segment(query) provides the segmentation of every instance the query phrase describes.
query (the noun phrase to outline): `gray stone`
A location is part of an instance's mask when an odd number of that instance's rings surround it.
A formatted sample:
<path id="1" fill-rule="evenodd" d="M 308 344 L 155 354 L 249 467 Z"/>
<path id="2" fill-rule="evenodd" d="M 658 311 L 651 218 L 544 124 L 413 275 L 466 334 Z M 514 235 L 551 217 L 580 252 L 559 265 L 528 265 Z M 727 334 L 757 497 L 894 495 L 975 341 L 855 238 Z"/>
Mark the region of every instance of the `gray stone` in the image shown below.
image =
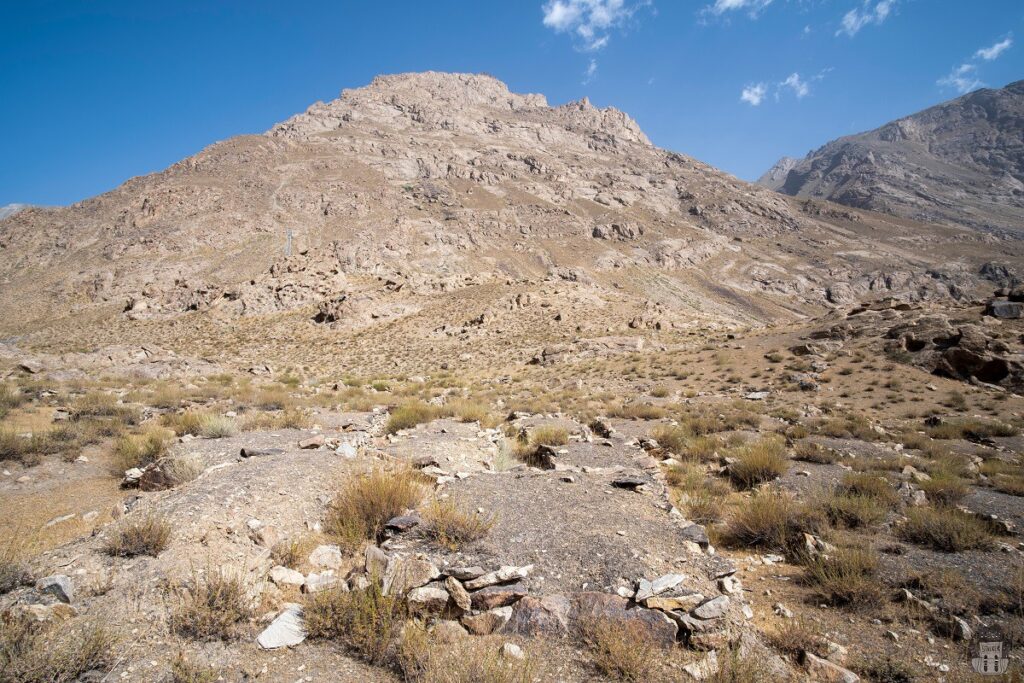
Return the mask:
<path id="1" fill-rule="evenodd" d="M 856 674 L 828 660 L 820 658 L 812 653 L 806 653 L 804 659 L 804 664 L 812 680 L 828 682 L 829 683 L 856 683 L 861 680 Z"/>
<path id="2" fill-rule="evenodd" d="M 305 582 L 305 578 L 302 573 L 284 566 L 275 566 L 270 570 L 269 575 L 270 580 L 276 585 L 280 587 L 299 587 L 303 586 Z"/>
<path id="3" fill-rule="evenodd" d="M 341 567 L 342 561 L 342 554 L 339 546 L 333 545 L 321 545 L 311 552 L 308 559 L 311 565 L 318 568 L 333 569 L 337 569 Z"/>
<path id="4" fill-rule="evenodd" d="M 348 591 L 347 584 L 331 570 L 327 570 L 321 573 L 311 573 L 306 576 L 302 589 L 305 593 L 314 593 L 326 590 L 337 589 Z"/>
<path id="5" fill-rule="evenodd" d="M 702 659 L 684 666 L 683 669 L 692 679 L 699 681 L 707 680 L 717 673 L 719 669 L 719 663 L 716 651 L 709 651 Z"/>
<path id="6" fill-rule="evenodd" d="M 73 583 L 70 577 L 63 575 L 52 575 L 39 579 L 36 583 L 36 590 L 44 594 L 54 597 L 62 602 L 70 604 L 73 601 L 74 595 Z"/>
<path id="7" fill-rule="evenodd" d="M 455 604 L 464 611 L 470 610 L 472 606 L 472 600 L 470 595 L 461 582 L 449 575 L 444 582 L 445 587 Z"/>
<path id="8" fill-rule="evenodd" d="M 264 650 L 296 646 L 305 640 L 306 636 L 302 619 L 302 613 L 300 605 L 290 603 L 285 605 L 285 608 L 257 638 L 257 644 Z"/>
<path id="9" fill-rule="evenodd" d="M 696 617 L 704 620 L 719 619 L 725 616 L 731 600 L 726 596 L 722 595 L 708 600 L 692 610 L 691 614 Z"/>
<path id="10" fill-rule="evenodd" d="M 525 587 L 521 582 L 511 584 L 495 585 L 486 587 L 471 594 L 472 605 L 474 609 L 480 609 L 487 610 L 512 604 L 528 594 Z"/>
<path id="11" fill-rule="evenodd" d="M 560 595 L 549 595 L 539 598 L 527 596 L 519 600 L 512 609 L 511 618 L 502 630 L 503 632 L 529 636 L 533 636 L 541 634 L 568 634 L 571 606 L 570 600 Z"/>
<path id="12" fill-rule="evenodd" d="M 501 629 L 511 618 L 514 608 L 511 606 L 504 606 L 472 615 L 467 615 L 462 618 L 462 622 L 469 632 L 475 635 L 489 635 Z"/>
<path id="13" fill-rule="evenodd" d="M 383 579 L 383 590 L 385 595 L 392 594 L 396 595 L 405 593 L 412 589 L 424 586 L 440 576 L 439 569 L 428 560 L 414 557 L 391 557 L 388 562 Z"/>
<path id="14" fill-rule="evenodd" d="M 407 593 L 407 603 L 413 610 L 421 612 L 440 612 L 448 605 L 449 595 L 441 583 L 433 583 L 425 586 L 414 588 Z"/>
<path id="15" fill-rule="evenodd" d="M 488 586 L 515 581 L 517 581 L 528 576 L 533 571 L 533 565 L 527 565 L 522 567 L 510 566 L 503 566 L 499 569 L 474 579 L 465 582 L 465 587 L 469 590 L 477 590 Z"/>

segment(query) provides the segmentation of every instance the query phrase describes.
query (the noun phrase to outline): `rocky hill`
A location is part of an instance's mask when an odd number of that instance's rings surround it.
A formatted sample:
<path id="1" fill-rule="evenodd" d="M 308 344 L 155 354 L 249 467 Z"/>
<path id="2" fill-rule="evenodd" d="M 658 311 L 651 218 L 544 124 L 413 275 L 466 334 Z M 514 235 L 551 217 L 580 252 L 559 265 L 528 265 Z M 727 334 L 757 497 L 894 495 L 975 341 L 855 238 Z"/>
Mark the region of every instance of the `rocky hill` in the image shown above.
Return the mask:
<path id="1" fill-rule="evenodd" d="M 786 157 L 757 181 L 761 185 L 792 196 L 825 199 L 849 206 L 929 222 L 966 226 L 991 233 L 1020 233 L 1024 226 L 1024 106 L 1024 80 L 997 90 L 983 89 L 882 126 L 876 130 L 836 139 L 794 163 Z"/>

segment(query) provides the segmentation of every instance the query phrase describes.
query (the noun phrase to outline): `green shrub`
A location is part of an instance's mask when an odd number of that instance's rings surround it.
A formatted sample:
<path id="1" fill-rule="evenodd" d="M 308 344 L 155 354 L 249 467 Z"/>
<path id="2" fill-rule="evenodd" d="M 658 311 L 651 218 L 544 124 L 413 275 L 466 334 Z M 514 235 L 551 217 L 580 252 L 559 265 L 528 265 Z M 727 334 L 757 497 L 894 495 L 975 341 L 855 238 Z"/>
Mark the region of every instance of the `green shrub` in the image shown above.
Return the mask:
<path id="1" fill-rule="evenodd" d="M 729 465 L 728 474 L 733 483 L 742 488 L 748 489 L 773 480 L 783 475 L 788 470 L 789 462 L 786 456 L 784 442 L 780 439 L 772 437 L 767 437 L 755 441 L 741 447 L 732 454 L 738 460 Z"/>
<path id="2" fill-rule="evenodd" d="M 369 662 L 378 665 L 393 664 L 397 663 L 396 641 L 409 612 L 402 596 L 384 595 L 379 583 L 374 582 L 365 590 L 347 591 L 331 590 L 315 593 L 306 602 L 303 609 L 304 624 L 308 636 L 313 639 L 329 639 L 340 643 L 352 653 Z"/>
<path id="3" fill-rule="evenodd" d="M 908 510 L 906 522 L 897 529 L 898 537 L 906 541 L 919 544 L 939 551 L 954 552 L 965 550 L 990 550 L 995 542 L 986 524 L 976 517 L 954 508 L 919 507 Z"/>
<path id="4" fill-rule="evenodd" d="M 876 553 L 866 548 L 841 548 L 827 553 L 806 559 L 805 579 L 818 590 L 823 600 L 834 606 L 868 607 L 880 605 L 883 595 L 877 575 L 878 558 Z"/>

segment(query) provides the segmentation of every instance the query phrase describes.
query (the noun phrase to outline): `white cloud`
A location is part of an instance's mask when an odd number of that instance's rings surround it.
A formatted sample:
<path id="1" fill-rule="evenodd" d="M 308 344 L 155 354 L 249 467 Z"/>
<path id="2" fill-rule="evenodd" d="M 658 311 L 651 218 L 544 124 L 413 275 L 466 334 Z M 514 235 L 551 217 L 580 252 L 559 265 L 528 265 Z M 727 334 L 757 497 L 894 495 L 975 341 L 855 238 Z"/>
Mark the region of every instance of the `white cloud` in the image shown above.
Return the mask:
<path id="1" fill-rule="evenodd" d="M 767 91 L 767 86 L 763 83 L 760 83 L 748 86 L 743 89 L 741 95 L 740 100 L 746 102 L 755 107 L 760 105 L 764 99 Z"/>
<path id="2" fill-rule="evenodd" d="M 609 42 L 611 29 L 624 23 L 640 8 L 649 5 L 652 0 L 640 0 L 629 2 L 625 0 L 549 0 L 542 7 L 544 25 L 559 33 L 570 32 L 576 36 L 582 49 L 588 51 L 597 51 L 605 47 Z"/>
<path id="3" fill-rule="evenodd" d="M 861 7 L 852 9 L 843 16 L 840 29 L 835 32 L 837 36 L 843 34 L 853 37 L 864 27 L 871 24 L 882 24 L 891 14 L 898 0 L 880 0 L 872 5 L 872 0 L 864 0 Z"/>
<path id="4" fill-rule="evenodd" d="M 596 78 L 598 66 L 596 59 L 591 59 L 586 70 L 584 74 L 583 85 L 589 84 L 591 82 Z"/>
<path id="5" fill-rule="evenodd" d="M 780 87 L 788 87 L 792 89 L 798 99 L 805 97 L 810 93 L 810 88 L 807 82 L 801 79 L 800 75 L 795 72 L 780 83 Z"/>
<path id="6" fill-rule="evenodd" d="M 756 17 L 760 12 L 771 4 L 774 0 L 715 0 L 714 4 L 705 7 L 704 12 L 716 15 L 722 15 L 728 12 L 742 10 L 747 10 L 751 17 Z"/>
<path id="7" fill-rule="evenodd" d="M 976 51 L 974 57 L 982 59 L 986 61 L 991 61 L 996 59 L 1005 51 L 1013 45 L 1012 37 L 1008 37 L 1003 40 L 987 48 L 982 48 Z"/>
<path id="8" fill-rule="evenodd" d="M 943 87 L 950 87 L 955 89 L 962 94 L 967 93 L 980 87 L 984 84 L 977 76 L 975 65 L 968 63 L 964 63 L 954 69 L 946 76 L 938 80 L 937 84 Z"/>

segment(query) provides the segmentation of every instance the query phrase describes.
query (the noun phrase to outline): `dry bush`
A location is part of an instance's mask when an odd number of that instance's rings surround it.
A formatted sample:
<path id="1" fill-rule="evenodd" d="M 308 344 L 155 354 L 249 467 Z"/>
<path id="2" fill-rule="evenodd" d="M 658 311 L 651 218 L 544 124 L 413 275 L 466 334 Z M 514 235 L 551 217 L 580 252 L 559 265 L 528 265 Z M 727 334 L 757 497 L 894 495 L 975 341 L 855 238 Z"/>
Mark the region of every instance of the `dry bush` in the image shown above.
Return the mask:
<path id="1" fill-rule="evenodd" d="M 973 418 L 944 422 L 938 425 L 927 427 L 926 431 L 931 438 L 943 440 L 956 439 L 982 439 L 996 437 L 1009 437 L 1019 435 L 1019 430 L 1016 426 L 993 420 L 987 420 Z"/>
<path id="2" fill-rule="evenodd" d="M 407 429 L 423 423 L 429 422 L 440 416 L 440 410 L 438 406 L 432 405 L 419 400 L 412 400 L 404 403 L 392 410 L 385 427 L 385 433 L 393 434 L 403 429 Z"/>
<path id="3" fill-rule="evenodd" d="M 103 393 L 89 393 L 77 400 L 70 410 L 71 418 L 75 420 L 92 419 L 105 419 L 127 425 L 137 425 L 140 420 L 140 414 L 138 409 L 131 406 L 120 404 L 115 396 Z"/>
<path id="4" fill-rule="evenodd" d="M 171 430 L 178 436 L 186 435 L 199 436 L 202 432 L 205 421 L 211 416 L 203 411 L 190 409 L 182 412 L 165 414 L 161 418 L 161 425 Z"/>
<path id="5" fill-rule="evenodd" d="M 238 431 L 238 426 L 236 421 L 229 417 L 221 415 L 208 415 L 203 416 L 200 426 L 199 435 L 203 437 L 212 439 L 223 438 L 228 438 L 236 435 Z"/>
<path id="6" fill-rule="evenodd" d="M 921 594 L 928 599 L 941 601 L 942 606 L 959 615 L 972 615 L 978 613 L 984 603 L 993 602 L 978 589 L 977 585 L 968 580 L 960 571 L 953 569 L 935 569 L 913 574 L 902 585 Z"/>
<path id="7" fill-rule="evenodd" d="M 146 402 L 151 406 L 156 408 L 169 409 L 176 408 L 180 406 L 185 397 L 184 391 L 179 386 L 168 384 L 161 384 L 153 389 L 146 398 Z"/>
<path id="8" fill-rule="evenodd" d="M 860 496 L 872 499 L 885 508 L 896 508 L 900 501 L 898 494 L 891 484 L 885 477 L 870 473 L 847 473 L 838 488 L 841 493 Z"/>
<path id="9" fill-rule="evenodd" d="M 208 570 L 205 577 L 193 576 L 191 587 L 179 594 L 179 603 L 171 613 L 169 621 L 172 630 L 181 636 L 204 640 L 228 640 L 234 636 L 237 624 L 252 617 L 253 611 L 248 589 L 241 577 L 222 568 Z"/>
<path id="10" fill-rule="evenodd" d="M 917 666 L 911 663 L 907 659 L 897 658 L 890 654 L 863 658 L 857 661 L 850 667 L 868 681 L 875 683 L 913 683 L 920 680 Z"/>
<path id="11" fill-rule="evenodd" d="M 111 532 L 103 547 L 104 552 L 110 556 L 127 558 L 143 555 L 155 557 L 169 546 L 171 535 L 171 526 L 165 519 L 155 516 L 148 516 L 124 522 Z"/>
<path id="12" fill-rule="evenodd" d="M 301 537 L 284 539 L 273 545 L 271 552 L 271 557 L 276 564 L 297 570 L 306 560 L 316 545 L 315 540 L 309 537 Z"/>
<path id="13" fill-rule="evenodd" d="M 872 497 L 857 494 L 834 492 L 824 498 L 822 505 L 831 523 L 838 527 L 850 529 L 871 527 L 879 524 L 885 520 L 888 510 Z"/>
<path id="14" fill-rule="evenodd" d="M 15 683 L 75 683 L 88 671 L 108 672 L 115 662 L 113 651 L 117 644 L 117 638 L 111 631 L 93 622 L 63 623 L 41 623 L 26 615 L 17 615 L 11 612 L 0 613 L 0 681 Z"/>
<path id="15" fill-rule="evenodd" d="M 773 489 L 758 491 L 747 504 L 737 508 L 727 522 L 724 534 L 726 540 L 732 545 L 780 550 L 795 555 L 803 545 L 802 533 L 819 533 L 827 527 L 827 522 L 821 512 L 810 506 L 798 503 L 790 494 Z"/>
<path id="16" fill-rule="evenodd" d="M 611 417 L 635 420 L 651 420 L 662 419 L 668 414 L 664 408 L 650 404 L 630 403 L 628 404 L 622 404 L 611 407 L 608 412 L 608 416 Z"/>
<path id="17" fill-rule="evenodd" d="M 966 550 L 990 550 L 995 543 L 988 527 L 983 520 L 954 508 L 919 507 L 911 509 L 907 512 L 907 521 L 897 528 L 897 535 L 903 540 L 946 552 L 956 552 Z"/>
<path id="18" fill-rule="evenodd" d="M 702 466 L 688 463 L 669 468 L 666 472 L 666 481 L 677 493 L 675 500 L 678 506 L 684 510 L 686 518 L 701 524 L 711 524 L 720 521 L 724 514 L 726 497 L 732 492 L 728 485 L 715 478 L 708 477 Z"/>
<path id="19" fill-rule="evenodd" d="M 467 510 L 450 500 L 433 499 L 423 513 L 424 524 L 422 528 L 427 535 L 441 545 L 454 551 L 487 535 L 494 523 L 494 517 Z"/>
<path id="20" fill-rule="evenodd" d="M 762 683 L 765 679 L 766 665 L 761 656 L 751 653 L 744 654 L 738 647 L 728 650 L 718 650 L 718 657 L 719 669 L 704 680 L 708 683 Z"/>
<path id="21" fill-rule="evenodd" d="M 839 454 L 834 450 L 809 441 L 798 441 L 794 447 L 794 457 L 798 460 L 820 464 L 830 464 L 834 463 L 840 459 Z"/>
<path id="22" fill-rule="evenodd" d="M 651 437 L 662 447 L 677 455 L 683 455 L 690 433 L 681 427 L 668 425 L 660 425 L 651 431 Z"/>
<path id="23" fill-rule="evenodd" d="M 173 487 L 182 484 L 195 480 L 204 470 L 203 463 L 201 457 L 196 454 L 184 454 L 182 455 L 165 458 L 159 463 L 165 475 L 171 480 Z"/>
<path id="24" fill-rule="evenodd" d="M 385 596 L 379 583 L 375 582 L 367 590 L 350 591 L 330 590 L 314 593 L 304 604 L 303 615 L 306 632 L 311 639 L 329 639 L 339 642 L 354 654 L 371 663 L 379 665 L 396 663 L 396 640 L 408 615 L 406 601 L 400 596 Z"/>
<path id="25" fill-rule="evenodd" d="M 0 383 L 0 419 L 2 419 L 11 411 L 23 404 L 28 398 L 15 389 L 6 384 Z"/>
<path id="26" fill-rule="evenodd" d="M 853 439 L 872 442 L 886 438 L 874 430 L 867 418 L 862 415 L 847 414 L 826 419 L 816 425 L 818 433 L 826 435 L 834 438 Z"/>
<path id="27" fill-rule="evenodd" d="M 404 469 L 396 471 L 376 470 L 368 474 L 350 479 L 334 499 L 327 513 L 324 525 L 326 532 L 334 536 L 347 548 L 355 548 L 363 541 L 377 539 L 388 520 L 418 505 L 424 494 L 424 489 L 413 472 Z"/>
<path id="28" fill-rule="evenodd" d="M 166 430 L 160 429 L 150 429 L 140 434 L 126 435 L 121 437 L 115 442 L 113 452 L 114 468 L 119 472 L 123 472 L 128 469 L 145 466 L 156 461 L 165 455 L 171 435 Z"/>
<path id="29" fill-rule="evenodd" d="M 866 607 L 881 605 L 883 594 L 877 575 L 878 565 L 878 554 L 868 548 L 843 548 L 807 559 L 805 577 L 806 581 L 817 589 L 824 601 L 833 606 Z"/>
<path id="30" fill-rule="evenodd" d="M 450 413 L 460 421 L 468 423 L 477 422 L 483 427 L 492 427 L 496 425 L 497 421 L 495 417 L 490 411 L 488 405 L 484 402 L 467 399 L 456 399 L 447 403 L 445 407 Z"/>
<path id="31" fill-rule="evenodd" d="M 22 549 L 12 536 L 0 549 L 0 595 L 3 595 L 19 587 L 26 585 L 31 585 L 33 577 L 27 565 L 22 559 Z"/>
<path id="32" fill-rule="evenodd" d="M 649 680 L 655 662 L 659 654 L 657 646 L 652 642 L 643 623 L 630 619 L 619 619 L 599 618 L 585 624 L 582 633 L 584 641 L 598 670 L 607 677 L 618 680 L 641 682 Z"/>
<path id="33" fill-rule="evenodd" d="M 529 440 L 532 446 L 540 445 L 557 446 L 569 444 L 569 433 L 565 428 L 552 425 L 546 425 L 535 428 L 530 433 Z"/>
<path id="34" fill-rule="evenodd" d="M 928 500 L 935 504 L 945 506 L 953 506 L 960 502 L 969 492 L 969 486 L 967 482 L 956 474 L 947 470 L 933 470 L 930 474 L 931 479 L 918 482 L 918 486 L 926 493 Z"/>
<path id="35" fill-rule="evenodd" d="M 991 458 L 983 462 L 980 467 L 980 472 L 989 478 L 990 484 L 996 490 L 1011 495 L 1024 496 L 1024 468 L 1017 462 L 1010 462 L 997 458 Z"/>
<path id="36" fill-rule="evenodd" d="M 5 428 L 0 428 L 0 462 L 9 460 L 14 461 L 18 461 L 27 466 L 37 464 L 39 460 L 38 456 L 33 451 L 31 443 L 31 439 L 25 438 L 11 429 Z"/>
<path id="37" fill-rule="evenodd" d="M 737 461 L 729 465 L 728 476 L 740 488 L 748 489 L 773 480 L 782 475 L 788 470 L 789 462 L 785 453 L 785 444 L 780 438 L 766 437 L 747 444 L 737 449 L 733 454 Z"/>
<path id="38" fill-rule="evenodd" d="M 215 683 L 223 678 L 221 671 L 211 666 L 192 662 L 187 658 L 183 652 L 179 652 L 176 658 L 171 664 L 170 683 Z"/>
<path id="39" fill-rule="evenodd" d="M 296 408 L 292 408 L 274 413 L 260 412 L 247 414 L 241 424 L 241 430 L 246 431 L 270 431 L 278 429 L 306 429 L 312 425 L 312 420 L 307 413 Z"/>
<path id="40" fill-rule="evenodd" d="M 399 667 L 406 680 L 412 683 L 529 683 L 539 680 L 533 658 L 528 656 L 521 660 L 502 657 L 498 645 L 493 639 L 482 637 L 463 637 L 455 639 L 440 639 L 427 630 L 421 622 L 409 622 L 403 629 L 398 650 Z"/>
<path id="41" fill-rule="evenodd" d="M 260 390 L 254 402 L 255 406 L 264 410 L 285 410 L 293 406 L 293 400 L 286 389 L 282 387 L 267 387 Z"/>
<path id="42" fill-rule="evenodd" d="M 801 617 L 783 620 L 775 630 L 767 634 L 767 641 L 777 650 L 795 659 L 799 659 L 805 652 L 812 652 L 816 654 L 820 650 L 824 640 L 819 631 L 809 620 Z"/>

